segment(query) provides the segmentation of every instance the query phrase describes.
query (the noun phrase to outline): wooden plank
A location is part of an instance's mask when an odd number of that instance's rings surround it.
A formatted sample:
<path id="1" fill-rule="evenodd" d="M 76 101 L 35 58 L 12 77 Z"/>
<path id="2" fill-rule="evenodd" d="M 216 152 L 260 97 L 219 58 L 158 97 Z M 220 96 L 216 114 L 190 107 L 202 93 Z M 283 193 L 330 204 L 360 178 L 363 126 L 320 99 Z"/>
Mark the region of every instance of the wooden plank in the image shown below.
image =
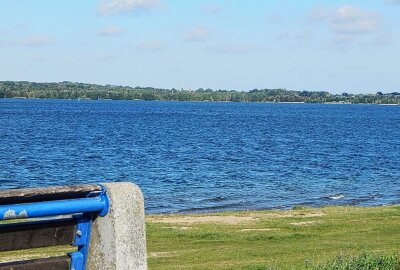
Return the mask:
<path id="1" fill-rule="evenodd" d="M 86 197 L 89 193 L 93 192 L 97 192 L 101 191 L 101 187 L 97 185 L 93 184 L 86 184 L 88 185 L 64 186 L 57 186 L 42 188 L 20 189 L 12 189 L 4 190 L 0 191 L 0 204 L 12 204 L 34 202 L 55 200 L 72 199 Z"/>
<path id="2" fill-rule="evenodd" d="M 64 219 L 62 220 L 50 220 L 52 221 L 45 220 L 37 222 L 28 223 L 26 222 L 0 225 L 0 252 L 44 247 L 67 245 L 72 245 L 76 234 L 76 221 L 72 219 Z"/>
<path id="3" fill-rule="evenodd" d="M 23 261 L 14 262 L 0 263 L 0 270 L 70 270 L 70 262 L 71 260 L 69 256 L 61 256 L 63 257 L 46 258 L 42 259 L 38 259 Z"/>

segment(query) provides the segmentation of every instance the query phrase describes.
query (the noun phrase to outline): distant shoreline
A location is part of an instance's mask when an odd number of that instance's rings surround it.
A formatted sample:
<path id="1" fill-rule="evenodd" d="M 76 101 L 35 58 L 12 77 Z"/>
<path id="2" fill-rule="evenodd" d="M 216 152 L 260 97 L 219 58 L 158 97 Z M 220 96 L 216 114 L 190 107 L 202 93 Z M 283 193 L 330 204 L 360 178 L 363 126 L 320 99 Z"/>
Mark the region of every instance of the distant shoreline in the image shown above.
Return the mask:
<path id="1" fill-rule="evenodd" d="M 337 102 L 297 102 L 277 101 L 273 102 L 269 101 L 227 101 L 205 100 L 200 101 L 196 100 L 162 100 L 154 99 L 156 100 L 134 99 L 94 99 L 84 98 L 80 99 L 58 98 L 39 98 L 33 97 L 35 98 L 27 97 L 4 97 L 0 99 L 7 100 L 54 100 L 85 101 L 140 101 L 149 102 L 153 101 L 170 102 L 195 102 L 226 103 L 255 103 L 278 104 L 315 104 L 338 105 L 370 105 L 393 106 L 400 106 L 400 103 L 396 104 L 387 103 L 359 103 Z"/>
<path id="2" fill-rule="evenodd" d="M 373 94 L 353 94 L 345 92 L 341 94 L 333 94 L 327 91 L 292 90 L 288 90 L 284 88 L 270 89 L 234 90 L 217 90 L 200 88 L 196 90 L 184 89 L 169 89 L 149 87 L 136 87 L 112 85 L 104 85 L 70 82 L 67 81 L 63 82 L 43 83 L 23 81 L 0 81 L 0 98 L 12 98 L 69 99 L 94 100 L 121 100 L 170 101 L 217 102 L 260 102 L 277 103 L 298 104 L 305 103 L 350 104 L 400 104 L 400 92 L 393 92 L 389 93 L 377 92 Z"/>

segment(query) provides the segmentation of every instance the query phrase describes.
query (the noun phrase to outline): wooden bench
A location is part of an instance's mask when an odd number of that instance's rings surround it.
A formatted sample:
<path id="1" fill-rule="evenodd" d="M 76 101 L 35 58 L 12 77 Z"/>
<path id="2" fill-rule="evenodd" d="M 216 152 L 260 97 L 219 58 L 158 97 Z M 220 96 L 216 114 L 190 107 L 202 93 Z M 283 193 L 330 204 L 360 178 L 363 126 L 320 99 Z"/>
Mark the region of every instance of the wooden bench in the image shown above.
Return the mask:
<path id="1" fill-rule="evenodd" d="M 71 247 L 75 250 L 62 256 L 48 258 L 44 256 L 34 259 L 0 262 L 0 270 L 51 270 L 120 269 L 147 269 L 145 254 L 144 220 L 143 204 L 138 207 L 133 205 L 123 205 L 123 198 L 118 198 L 120 193 L 132 187 L 132 183 L 121 183 L 122 187 L 117 184 L 91 185 L 68 186 L 30 189 L 0 190 L 0 252 L 14 252 L 18 254 L 37 248 L 46 248 L 62 246 Z M 119 209 L 113 209 L 109 204 L 114 204 L 126 212 L 128 208 L 136 209 L 133 214 L 142 216 L 133 218 L 140 220 L 133 229 L 131 224 L 126 224 L 111 219 L 115 219 Z M 129 239 L 128 232 L 136 234 L 135 239 L 143 237 L 139 242 L 143 242 L 138 247 L 137 243 L 127 244 L 123 247 L 118 243 L 119 239 Z M 141 258 L 125 259 L 135 255 L 135 254 Z M 143 199 L 139 189 L 139 202 Z M 125 254 L 128 250 L 132 254 Z M 121 262 L 117 260 L 126 260 L 126 262 Z M 114 228 L 114 225 L 123 229 Z M 92 262 L 88 262 L 90 256 Z"/>

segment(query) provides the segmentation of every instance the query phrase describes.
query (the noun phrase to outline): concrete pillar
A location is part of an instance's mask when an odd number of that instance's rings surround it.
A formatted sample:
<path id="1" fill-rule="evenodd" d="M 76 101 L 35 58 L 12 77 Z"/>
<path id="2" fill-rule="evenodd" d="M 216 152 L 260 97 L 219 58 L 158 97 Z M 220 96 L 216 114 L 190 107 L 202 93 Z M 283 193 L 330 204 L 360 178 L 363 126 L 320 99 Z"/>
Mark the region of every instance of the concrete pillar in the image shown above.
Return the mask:
<path id="1" fill-rule="evenodd" d="M 147 270 L 146 242 L 145 229 L 144 202 L 142 192 L 137 186 L 132 183 L 127 183 L 108 183 L 102 184 L 107 188 L 107 192 L 110 202 L 110 209 L 108 214 L 104 217 L 99 217 L 93 222 L 87 268 L 89 270 Z"/>

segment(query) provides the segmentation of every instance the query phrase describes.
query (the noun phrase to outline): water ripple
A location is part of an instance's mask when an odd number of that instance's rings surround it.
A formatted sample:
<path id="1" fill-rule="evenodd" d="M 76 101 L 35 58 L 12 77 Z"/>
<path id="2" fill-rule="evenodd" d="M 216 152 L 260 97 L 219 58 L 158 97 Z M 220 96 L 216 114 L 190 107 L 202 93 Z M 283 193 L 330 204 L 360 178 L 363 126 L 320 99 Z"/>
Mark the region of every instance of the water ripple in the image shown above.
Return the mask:
<path id="1" fill-rule="evenodd" d="M 13 188 L 101 182 L 106 181 L 134 181 L 144 190 L 147 212 L 198 212 L 251 209 L 285 209 L 300 204 L 315 206 L 348 204 L 357 205 L 375 205 L 399 203 L 400 159 L 400 106 L 330 105 L 302 104 L 220 103 L 116 101 L 19 100 L 18 100 L 2 99 L 0 103 L 0 188 Z"/>

